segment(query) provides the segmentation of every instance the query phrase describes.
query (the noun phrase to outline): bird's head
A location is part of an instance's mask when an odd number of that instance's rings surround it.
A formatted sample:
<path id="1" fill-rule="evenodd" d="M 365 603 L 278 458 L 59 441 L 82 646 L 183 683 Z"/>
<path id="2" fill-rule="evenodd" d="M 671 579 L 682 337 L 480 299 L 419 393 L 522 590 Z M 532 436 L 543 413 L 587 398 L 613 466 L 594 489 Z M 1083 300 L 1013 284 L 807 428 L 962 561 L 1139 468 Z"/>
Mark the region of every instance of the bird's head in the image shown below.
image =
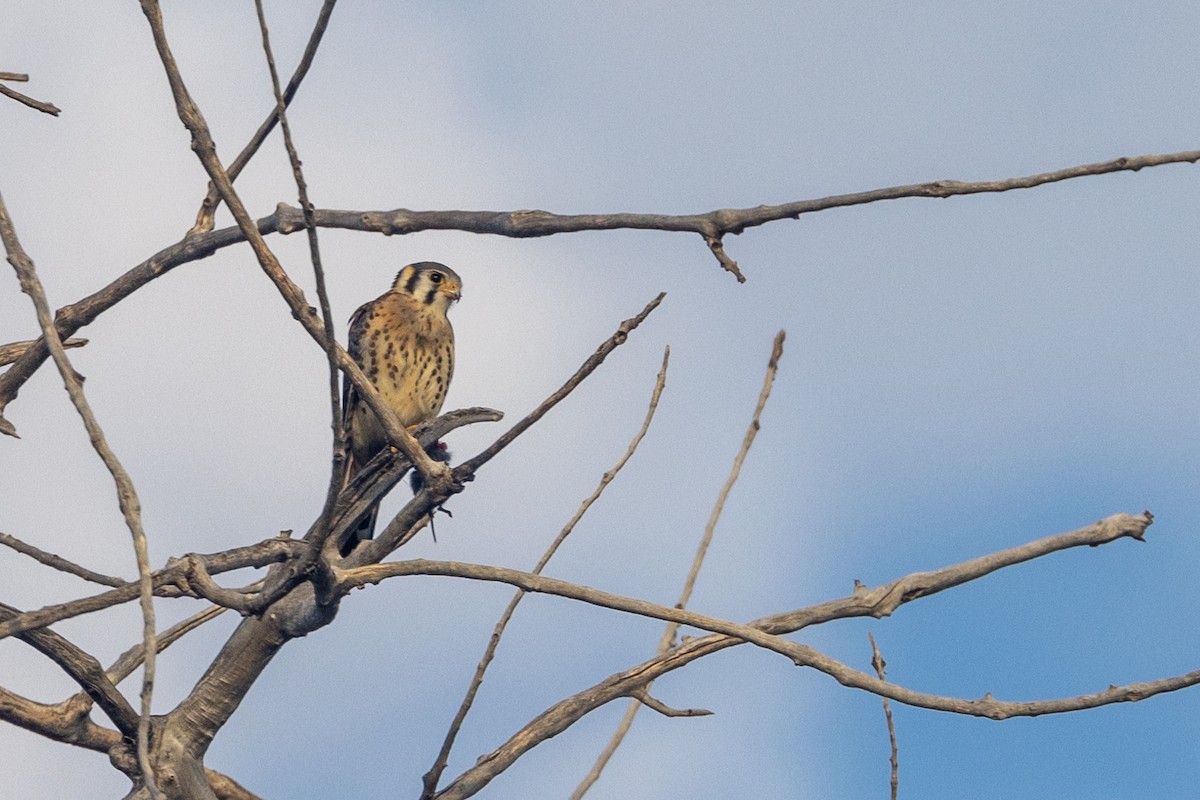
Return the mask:
<path id="1" fill-rule="evenodd" d="M 393 285 L 393 289 L 411 295 L 423 304 L 435 307 L 445 313 L 451 304 L 461 298 L 462 280 L 451 268 L 436 262 L 418 262 L 404 267 L 399 273 Z"/>

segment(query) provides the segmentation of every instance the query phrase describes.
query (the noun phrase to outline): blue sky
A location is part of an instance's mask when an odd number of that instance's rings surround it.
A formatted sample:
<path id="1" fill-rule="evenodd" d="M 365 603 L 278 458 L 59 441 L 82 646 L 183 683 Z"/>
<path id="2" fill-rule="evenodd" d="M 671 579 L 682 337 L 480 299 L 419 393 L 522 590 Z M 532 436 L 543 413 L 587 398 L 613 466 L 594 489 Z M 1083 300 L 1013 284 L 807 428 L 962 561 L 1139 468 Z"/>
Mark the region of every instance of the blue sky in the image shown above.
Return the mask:
<path id="1" fill-rule="evenodd" d="M 1116 512 L 1156 512 L 1147 540 L 1059 554 L 904 607 L 891 619 L 834 623 L 799 638 L 865 670 L 873 631 L 897 683 L 936 694 L 1021 700 L 1074 695 L 1195 670 L 1198 411 L 1196 167 L 1180 164 L 997 195 L 898 201 L 831 211 L 753 229 L 724 243 L 750 280 L 738 286 L 695 236 L 647 232 L 586 233 L 523 241 L 445 232 L 392 237 L 322 231 L 334 316 L 343 321 L 409 261 L 442 260 L 464 277 L 465 298 L 454 310 L 459 362 L 447 406 L 492 405 L 516 420 L 552 390 L 623 320 L 662 290 L 667 302 L 582 388 L 478 476 L 431 541 L 423 535 L 403 555 L 529 567 L 639 427 L 666 344 L 672 364 L 658 417 L 642 448 L 551 564 L 547 574 L 671 605 L 749 419 L 775 331 L 789 332 L 775 392 L 696 589 L 693 609 L 739 621 L 848 594 L 856 578 L 872 585 L 1088 524 Z M 1116 157 L 1197 148 L 1198 8 L 1181 2 L 1144 10 L 1123 4 L 465 3 L 378 3 L 340 5 L 290 118 L 318 207 L 693 213 L 941 179 L 996 180 Z M 329 435 L 324 357 L 300 329 L 244 247 L 175 270 L 99 318 L 73 357 L 111 442 L 139 486 L 154 562 L 306 529 L 324 499 Z M 0 189 L 55 307 L 81 298 L 184 235 L 204 188 L 137 4 L 19 3 L 6 11 L 0 69 L 31 73 L 24 90 L 65 109 L 60 119 L 1 102 Z M 352 594 L 334 625 L 284 649 L 211 749 L 207 762 L 265 796 L 395 797 L 416 793 L 509 591 L 434 578 L 411 578 Z M 886 797 L 888 744 L 879 700 L 745 646 L 671 675 L 655 691 L 669 705 L 712 708 L 714 717 L 671 721 L 646 712 L 590 797 Z M 895 706 L 903 795 L 922 798 L 1183 796 L 1193 788 L 1200 697 L 1194 690 L 1074 715 L 997 723 Z M 107 480 L 53 372 L 45 369 L 6 411 L 23 439 L 0 441 L 0 529 L 102 571 L 132 576 L 134 559 Z M 455 775 L 553 702 L 649 656 L 661 626 L 551 598 L 530 598 L 518 613 L 450 764 Z M 251 4 L 166 4 L 167 34 L 225 160 L 238 151 L 271 103 Z M 1 727 L 4 796 L 121 796 L 125 781 L 99 757 Z M 585 772 L 625 708 L 615 703 L 535 750 L 484 791 L 488 797 L 565 796 Z M 168 709 L 200 674 L 236 621 L 223 618 L 163 655 L 157 709 Z M 0 641 L 0 684 L 43 701 L 59 701 L 71 687 L 18 641 Z M 33 608 L 90 590 L 0 552 L 4 601 Z M 277 138 L 237 183 L 256 217 L 296 195 Z M 140 623 L 132 606 L 59 628 L 107 662 L 137 639 Z M 320 3 L 268 3 L 280 70 L 290 74 Z M 0 342 L 32 337 L 35 319 L 11 272 L 0 280 Z M 290 274 L 314 296 L 303 237 L 270 238 Z M 502 428 L 477 425 L 450 438 L 462 458 L 485 446 Z M 164 625 L 198 607 L 159 600 Z"/>

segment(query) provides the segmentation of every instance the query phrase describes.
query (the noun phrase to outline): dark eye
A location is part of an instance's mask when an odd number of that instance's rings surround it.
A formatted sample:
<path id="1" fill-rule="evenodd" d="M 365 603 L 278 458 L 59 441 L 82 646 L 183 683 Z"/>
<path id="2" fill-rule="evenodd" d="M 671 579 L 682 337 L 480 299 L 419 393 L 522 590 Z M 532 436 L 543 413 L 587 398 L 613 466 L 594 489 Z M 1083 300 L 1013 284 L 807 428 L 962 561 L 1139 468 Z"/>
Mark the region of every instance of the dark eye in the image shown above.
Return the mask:
<path id="1" fill-rule="evenodd" d="M 441 283 L 444 278 L 443 274 L 439 272 L 431 272 L 430 275 L 430 279 L 432 283 L 437 284 Z"/>

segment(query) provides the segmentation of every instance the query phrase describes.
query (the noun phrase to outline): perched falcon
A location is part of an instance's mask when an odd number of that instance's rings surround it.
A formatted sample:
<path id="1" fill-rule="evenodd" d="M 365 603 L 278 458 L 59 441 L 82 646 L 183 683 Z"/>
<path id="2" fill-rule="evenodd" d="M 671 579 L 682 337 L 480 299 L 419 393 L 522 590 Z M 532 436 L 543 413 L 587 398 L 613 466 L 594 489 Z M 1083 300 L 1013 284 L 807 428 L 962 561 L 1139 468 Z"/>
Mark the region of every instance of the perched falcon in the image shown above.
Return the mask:
<path id="1" fill-rule="evenodd" d="M 446 312 L 461 296 L 462 281 L 454 271 L 437 262 L 419 262 L 403 267 L 388 292 L 359 308 L 350 319 L 348 352 L 406 427 L 413 427 L 436 416 L 441 410 L 454 369 L 454 334 Z M 348 481 L 388 444 L 384 430 L 374 412 L 363 402 L 348 380 L 344 382 L 344 414 L 349 447 Z M 373 538 L 378 508 L 377 504 L 359 523 L 341 550 L 346 554 L 361 540 Z"/>

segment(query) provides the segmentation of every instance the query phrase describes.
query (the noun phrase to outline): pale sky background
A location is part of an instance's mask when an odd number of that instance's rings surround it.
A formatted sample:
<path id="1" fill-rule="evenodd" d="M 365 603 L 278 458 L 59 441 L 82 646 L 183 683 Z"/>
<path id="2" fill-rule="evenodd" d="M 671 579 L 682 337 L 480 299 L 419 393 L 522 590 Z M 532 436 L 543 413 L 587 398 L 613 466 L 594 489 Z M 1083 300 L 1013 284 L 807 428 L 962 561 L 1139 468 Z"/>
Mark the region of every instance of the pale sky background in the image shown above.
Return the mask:
<path id="1" fill-rule="evenodd" d="M 642 448 L 547 570 L 550 575 L 671 605 L 750 416 L 775 331 L 788 330 L 785 354 L 760 436 L 729 501 L 691 607 L 739 621 L 848 594 L 856 578 L 872 585 L 1072 529 L 1119 511 L 1156 513 L 1147 541 L 1062 553 L 904 607 L 892 619 L 837 622 L 798 638 L 865 670 L 873 631 L 897 683 L 936 694 L 1026 700 L 1075 695 L 1196 670 L 1198 414 L 1197 166 L 1176 165 L 997 195 L 885 202 L 774 223 L 725 241 L 750 280 L 738 286 L 694 235 L 643 232 L 587 233 L 524 241 L 445 232 L 396 237 L 321 231 L 336 319 L 383 291 L 403 263 L 439 259 L 464 276 L 465 298 L 453 311 L 460 358 L 447 406 L 492 405 L 516 420 L 562 382 L 623 319 L 664 289 L 667 302 L 580 390 L 482 472 L 438 526 L 401 554 L 529 568 L 639 427 L 665 344 L 672 365 L 658 418 Z M 1105 3 L 343 3 L 290 114 L 313 199 L 320 208 L 690 212 L 795 200 L 938 179 L 994 180 L 1122 156 L 1197 148 L 1200 5 Z M 72 356 L 101 422 L 140 490 L 155 566 L 188 551 L 209 552 L 308 527 L 324 499 L 329 439 L 325 361 L 242 245 L 172 272 L 100 317 Z M 62 107 L 60 119 L 0 101 L 0 189 L 55 308 L 95 291 L 186 232 L 205 186 L 136 3 L 16 2 L 4 9 L 0 69 L 32 74 L 21 90 Z M 212 747 L 207 762 L 265 797 L 415 797 L 509 589 L 415 577 L 352 594 L 335 624 L 285 648 Z M 714 717 L 670 720 L 645 711 L 590 797 L 887 797 L 889 751 L 880 700 L 745 645 L 671 674 L 654 691 L 667 704 L 712 708 Z M 1200 691 L 1083 713 L 1000 723 L 895 706 L 902 797 L 1183 797 L 1195 792 Z M 133 554 L 110 485 L 52 368 L 43 368 L 6 412 L 23 438 L 0 441 L 0 530 L 103 571 L 133 576 Z M 661 625 L 543 596 L 522 605 L 464 730 L 446 777 L 456 775 L 553 702 L 649 656 Z M 226 161 L 238 151 L 272 103 L 251 3 L 166 3 L 167 34 Z M 102 757 L 0 726 L 0 797 L 121 797 L 128 784 Z M 626 706 L 615 702 L 529 754 L 480 796 L 565 797 L 585 772 Z M 236 622 L 230 614 L 163 654 L 155 708 L 169 710 L 203 670 Z M 0 552 L 0 600 L 31 608 L 92 592 L 91 587 Z M 27 646 L 0 641 L 0 684 L 46 703 L 66 697 L 71 684 Z M 236 185 L 256 217 L 296 197 L 277 136 Z M 133 606 L 56 628 L 107 663 L 138 638 L 140 620 Z M 290 75 L 320 3 L 269 3 L 279 69 Z M 10 269 L 0 274 L 0 342 L 35 336 L 36 320 Z M 315 303 L 303 236 L 268 239 Z M 504 425 L 460 430 L 448 442 L 460 459 L 484 447 Z M 163 626 L 196 611 L 198 603 L 158 600 Z"/>

